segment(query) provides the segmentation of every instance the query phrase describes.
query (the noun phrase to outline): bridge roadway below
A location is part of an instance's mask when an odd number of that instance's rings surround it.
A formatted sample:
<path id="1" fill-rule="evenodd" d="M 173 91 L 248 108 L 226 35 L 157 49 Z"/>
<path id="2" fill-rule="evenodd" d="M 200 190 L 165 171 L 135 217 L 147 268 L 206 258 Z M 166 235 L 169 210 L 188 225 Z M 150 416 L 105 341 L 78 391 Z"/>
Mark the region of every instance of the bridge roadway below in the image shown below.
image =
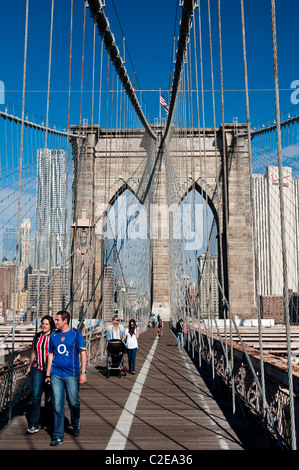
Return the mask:
<path id="1" fill-rule="evenodd" d="M 256 419 L 248 416 L 246 421 L 239 408 L 233 417 L 229 391 L 214 386 L 209 369 L 205 367 L 199 372 L 185 349 L 177 348 L 175 335 L 166 323 L 162 339 L 157 339 L 157 329 L 150 328 L 140 335 L 136 364 L 136 374 L 119 377 L 111 374 L 109 379 L 105 374 L 106 359 L 97 359 L 88 366 L 87 382 L 80 390 L 81 416 L 81 434 L 76 439 L 72 434 L 72 427 L 66 428 L 64 443 L 56 447 L 50 447 L 50 438 L 49 433 L 41 429 L 34 435 L 26 435 L 27 422 L 25 411 L 14 416 L 11 422 L 2 429 L 0 435 L 0 450 L 53 450 L 160 451 L 183 452 L 189 450 L 264 450 L 276 447 L 272 439 L 265 441 L 265 434 Z M 69 411 L 66 405 L 66 419 L 69 419 Z"/>

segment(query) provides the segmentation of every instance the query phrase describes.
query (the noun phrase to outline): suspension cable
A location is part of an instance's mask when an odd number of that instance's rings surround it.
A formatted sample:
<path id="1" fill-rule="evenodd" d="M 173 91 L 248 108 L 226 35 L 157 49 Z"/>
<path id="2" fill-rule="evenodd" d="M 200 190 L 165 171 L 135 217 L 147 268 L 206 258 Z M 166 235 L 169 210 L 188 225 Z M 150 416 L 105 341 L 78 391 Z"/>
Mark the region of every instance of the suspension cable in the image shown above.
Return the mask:
<path id="1" fill-rule="evenodd" d="M 278 159 L 279 181 L 280 207 L 281 234 L 282 240 L 283 277 L 283 292 L 284 306 L 286 325 L 286 333 L 288 357 L 289 396 L 290 404 L 291 432 L 291 445 L 293 450 L 296 450 L 296 439 L 295 430 L 294 407 L 293 382 L 291 354 L 289 306 L 288 291 L 288 278 L 287 265 L 286 242 L 285 219 L 285 213 L 283 187 L 282 151 L 281 146 L 280 106 L 279 99 L 278 63 L 277 50 L 276 21 L 275 0 L 271 0 L 272 24 L 273 57 L 273 63 L 275 87 L 275 103 L 277 126 L 277 139 Z"/>
<path id="2" fill-rule="evenodd" d="M 149 135 L 155 140 L 156 136 L 147 122 L 140 105 L 133 86 L 131 83 L 122 59 L 119 53 L 119 49 L 115 43 L 114 37 L 110 29 L 109 23 L 103 10 L 103 5 L 101 0 L 88 0 L 89 8 L 92 16 L 97 24 L 100 35 L 102 36 L 111 60 L 118 74 L 126 92 L 130 99 L 139 118 Z"/>
<path id="3" fill-rule="evenodd" d="M 28 31 L 29 4 L 29 0 L 26 0 L 26 7 L 25 30 L 24 53 L 23 78 L 23 83 L 22 106 L 22 116 L 21 139 L 20 159 L 19 174 L 19 188 L 18 205 L 17 228 L 17 234 L 19 234 L 20 216 L 21 183 L 22 174 L 23 154 L 24 124 L 25 102 L 26 79 L 27 65 L 27 53 Z M 12 412 L 12 397 L 13 375 L 14 353 L 15 326 L 16 312 L 16 295 L 15 293 L 14 300 L 13 325 L 12 342 L 11 365 L 10 395 L 9 416 L 9 422 L 11 422 Z M 18 259 L 19 245 L 19 240 L 17 235 L 16 246 L 16 259 Z M 14 287 L 16 294 L 16 289 L 18 280 L 18 269 L 16 269 L 15 278 L 15 283 Z"/>
<path id="4" fill-rule="evenodd" d="M 176 100 L 179 88 L 180 79 L 184 62 L 184 58 L 187 45 L 189 39 L 191 24 L 192 19 L 195 7 L 194 0 L 184 0 L 184 4 L 182 6 L 182 14 L 180 26 L 180 32 L 178 42 L 177 50 L 175 67 L 172 86 L 168 117 L 164 134 L 162 140 L 162 146 L 169 131 Z"/>

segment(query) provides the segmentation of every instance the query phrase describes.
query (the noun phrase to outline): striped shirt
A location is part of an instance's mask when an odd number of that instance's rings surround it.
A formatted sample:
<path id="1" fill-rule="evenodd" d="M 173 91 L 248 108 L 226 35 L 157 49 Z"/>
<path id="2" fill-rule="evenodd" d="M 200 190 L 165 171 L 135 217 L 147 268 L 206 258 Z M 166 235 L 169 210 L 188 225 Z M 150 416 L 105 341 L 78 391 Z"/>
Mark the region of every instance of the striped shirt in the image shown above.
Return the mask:
<path id="1" fill-rule="evenodd" d="M 44 335 L 41 331 L 34 336 L 31 349 L 35 351 L 36 355 L 35 356 L 35 361 L 32 367 L 36 367 L 40 370 L 46 371 L 46 362 L 48 354 L 48 350 L 49 344 L 50 334 L 46 335 Z"/>

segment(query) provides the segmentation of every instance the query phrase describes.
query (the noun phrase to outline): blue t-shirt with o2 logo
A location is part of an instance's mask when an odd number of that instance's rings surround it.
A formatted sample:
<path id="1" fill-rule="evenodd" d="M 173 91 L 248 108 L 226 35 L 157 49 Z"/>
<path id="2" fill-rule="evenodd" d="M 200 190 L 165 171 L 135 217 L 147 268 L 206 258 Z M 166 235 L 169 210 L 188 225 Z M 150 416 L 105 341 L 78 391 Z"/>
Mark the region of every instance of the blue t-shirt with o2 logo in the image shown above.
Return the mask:
<path id="1" fill-rule="evenodd" d="M 85 343 L 82 334 L 75 328 L 70 328 L 65 334 L 58 330 L 57 330 L 51 334 L 49 342 L 49 353 L 53 353 L 53 359 L 51 372 L 53 375 L 66 376 L 75 376 L 80 374 L 80 366 L 79 353 L 86 350 Z"/>

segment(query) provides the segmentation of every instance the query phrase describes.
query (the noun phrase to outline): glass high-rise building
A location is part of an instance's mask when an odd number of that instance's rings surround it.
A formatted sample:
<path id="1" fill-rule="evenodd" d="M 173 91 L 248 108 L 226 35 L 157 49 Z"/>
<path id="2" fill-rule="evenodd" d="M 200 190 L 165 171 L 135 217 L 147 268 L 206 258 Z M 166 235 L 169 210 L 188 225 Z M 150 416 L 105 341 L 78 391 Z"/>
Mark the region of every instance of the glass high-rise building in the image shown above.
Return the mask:
<path id="1" fill-rule="evenodd" d="M 17 233 L 17 229 L 14 227 L 4 227 L 2 232 L 3 238 L 3 259 L 6 259 L 7 261 L 11 261 L 15 259 L 16 255 L 16 247 Z"/>
<path id="2" fill-rule="evenodd" d="M 35 226 L 35 241 L 34 268 L 37 270 L 45 270 L 48 274 L 52 274 L 52 268 L 63 265 L 65 215 L 66 199 L 66 152 L 62 150 L 39 149 L 37 156 L 37 186 L 36 203 Z"/>

